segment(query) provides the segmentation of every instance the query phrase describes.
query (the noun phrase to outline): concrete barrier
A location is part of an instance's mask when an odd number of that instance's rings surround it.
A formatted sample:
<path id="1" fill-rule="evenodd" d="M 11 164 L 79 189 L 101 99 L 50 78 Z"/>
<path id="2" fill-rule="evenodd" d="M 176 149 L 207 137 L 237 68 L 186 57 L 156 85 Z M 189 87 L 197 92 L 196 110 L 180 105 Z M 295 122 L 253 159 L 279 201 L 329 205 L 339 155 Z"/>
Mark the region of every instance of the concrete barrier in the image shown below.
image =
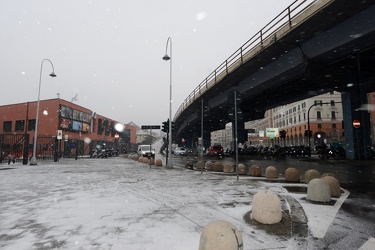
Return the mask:
<path id="1" fill-rule="evenodd" d="M 162 166 L 162 160 L 160 159 L 156 159 L 155 162 L 155 166 Z"/>
<path id="2" fill-rule="evenodd" d="M 249 172 L 250 176 L 256 177 L 260 177 L 261 175 L 261 170 L 259 166 L 257 165 L 251 165 Z"/>
<path id="3" fill-rule="evenodd" d="M 243 250 L 244 246 L 243 245 L 243 240 L 241 235 L 239 231 L 235 226 L 228 222 L 223 220 L 211 222 L 206 225 L 201 234 L 199 244 L 199 250 Z"/>
<path id="4" fill-rule="evenodd" d="M 209 171 L 212 171 L 213 169 L 213 163 L 211 161 L 207 161 L 205 164 L 205 169 Z"/>
<path id="5" fill-rule="evenodd" d="M 300 178 L 299 171 L 295 168 L 290 167 L 285 170 L 285 181 L 288 182 L 300 182 Z"/>
<path id="6" fill-rule="evenodd" d="M 193 162 L 191 161 L 186 161 L 185 166 L 185 168 L 189 169 L 193 169 Z"/>
<path id="7" fill-rule="evenodd" d="M 267 190 L 262 190 L 255 194 L 252 204 L 252 209 L 251 218 L 263 224 L 274 224 L 279 223 L 282 219 L 281 201 L 277 195 L 273 191 Z"/>
<path id="8" fill-rule="evenodd" d="M 224 166 L 224 172 L 227 173 L 232 173 L 234 172 L 234 168 L 232 163 L 225 163 Z"/>
<path id="9" fill-rule="evenodd" d="M 198 161 L 197 164 L 197 170 L 201 170 L 205 168 L 205 164 L 204 161 Z"/>
<path id="10" fill-rule="evenodd" d="M 223 172 L 223 164 L 220 162 L 214 162 L 213 167 L 213 171 L 219 172 Z"/>
<path id="11" fill-rule="evenodd" d="M 339 181 L 334 177 L 332 176 L 328 176 L 328 175 L 321 178 L 325 181 L 326 181 L 330 188 L 331 196 L 331 197 L 335 197 L 337 198 L 341 196 L 341 190 Z"/>
<path id="12" fill-rule="evenodd" d="M 272 166 L 268 166 L 266 169 L 266 178 L 271 179 L 277 179 L 278 177 L 278 171 L 276 167 Z"/>
<path id="13" fill-rule="evenodd" d="M 241 175 L 246 175 L 247 171 L 246 170 L 246 166 L 243 164 L 238 164 L 238 174 Z"/>
<path id="14" fill-rule="evenodd" d="M 325 180 L 318 178 L 311 180 L 308 185 L 307 196 L 307 200 L 313 201 L 316 202 L 330 202 L 331 200 L 331 193 L 330 188 L 328 184 Z"/>
<path id="15" fill-rule="evenodd" d="M 312 179 L 318 178 L 322 177 L 321 176 L 320 172 L 314 169 L 310 169 L 305 172 L 305 177 L 304 181 L 307 185 Z"/>

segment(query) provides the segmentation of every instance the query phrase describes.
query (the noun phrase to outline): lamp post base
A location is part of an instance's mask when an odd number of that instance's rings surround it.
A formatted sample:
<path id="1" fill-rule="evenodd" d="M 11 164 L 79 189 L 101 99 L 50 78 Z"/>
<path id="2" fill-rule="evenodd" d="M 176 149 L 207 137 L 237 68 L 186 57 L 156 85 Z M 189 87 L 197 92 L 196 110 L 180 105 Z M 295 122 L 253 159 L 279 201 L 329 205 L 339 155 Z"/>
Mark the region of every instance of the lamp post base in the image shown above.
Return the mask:
<path id="1" fill-rule="evenodd" d="M 169 157 L 168 162 L 166 168 L 167 169 L 173 169 L 174 168 L 173 165 L 172 157 Z"/>
<path id="2" fill-rule="evenodd" d="M 28 165 L 37 165 L 37 161 L 36 157 L 32 157 L 30 161 L 30 164 Z"/>

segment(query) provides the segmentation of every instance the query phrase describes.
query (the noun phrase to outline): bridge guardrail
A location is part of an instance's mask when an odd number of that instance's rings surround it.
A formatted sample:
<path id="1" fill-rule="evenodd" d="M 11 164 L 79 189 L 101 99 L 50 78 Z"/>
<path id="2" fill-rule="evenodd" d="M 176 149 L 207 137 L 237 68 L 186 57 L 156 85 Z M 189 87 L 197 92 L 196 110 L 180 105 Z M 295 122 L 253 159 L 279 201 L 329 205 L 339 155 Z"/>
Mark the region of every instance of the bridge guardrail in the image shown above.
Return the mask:
<path id="1" fill-rule="evenodd" d="M 296 0 L 289 6 L 267 24 L 258 32 L 246 42 L 230 56 L 211 73 L 195 88 L 183 102 L 177 110 L 173 120 L 174 120 L 189 106 L 198 98 L 226 76 L 235 70 L 258 53 L 265 47 L 273 43 L 278 38 L 304 20 L 306 18 L 297 18 L 300 14 L 318 2 L 321 2 L 317 6 L 318 8 L 333 0 Z M 309 12 L 313 13 L 315 9 Z"/>

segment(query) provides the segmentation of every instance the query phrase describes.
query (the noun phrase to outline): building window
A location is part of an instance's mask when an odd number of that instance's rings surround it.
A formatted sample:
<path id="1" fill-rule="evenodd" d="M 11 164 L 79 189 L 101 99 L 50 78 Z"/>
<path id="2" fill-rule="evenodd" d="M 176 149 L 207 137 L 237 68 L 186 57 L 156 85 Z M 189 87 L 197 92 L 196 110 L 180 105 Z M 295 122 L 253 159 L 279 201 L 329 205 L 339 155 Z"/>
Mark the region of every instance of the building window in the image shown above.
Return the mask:
<path id="1" fill-rule="evenodd" d="M 330 101 L 331 106 L 335 106 L 335 101 L 333 100 Z"/>
<path id="2" fill-rule="evenodd" d="M 332 128 L 336 129 L 336 124 L 334 122 L 332 125 Z"/>
<path id="3" fill-rule="evenodd" d="M 301 117 L 302 116 L 298 115 L 298 121 L 301 122 Z"/>
<path id="4" fill-rule="evenodd" d="M 336 112 L 335 111 L 331 111 L 331 117 L 332 119 L 336 119 Z"/>
<path id="5" fill-rule="evenodd" d="M 35 131 L 35 128 L 36 120 L 34 119 L 30 120 L 28 120 L 28 131 Z"/>
<path id="6" fill-rule="evenodd" d="M 15 126 L 15 131 L 19 132 L 20 131 L 24 131 L 24 120 L 17 120 Z"/>
<path id="7" fill-rule="evenodd" d="M 3 131 L 6 132 L 11 132 L 12 125 L 12 121 L 4 121 L 3 126 Z"/>
<path id="8" fill-rule="evenodd" d="M 318 128 L 321 129 L 322 128 L 322 124 L 318 124 Z"/>
<path id="9" fill-rule="evenodd" d="M 321 119 L 321 111 L 317 111 L 317 119 Z"/>
<path id="10" fill-rule="evenodd" d="M 320 100 L 315 100 L 314 103 L 315 106 L 322 106 L 322 101 Z"/>

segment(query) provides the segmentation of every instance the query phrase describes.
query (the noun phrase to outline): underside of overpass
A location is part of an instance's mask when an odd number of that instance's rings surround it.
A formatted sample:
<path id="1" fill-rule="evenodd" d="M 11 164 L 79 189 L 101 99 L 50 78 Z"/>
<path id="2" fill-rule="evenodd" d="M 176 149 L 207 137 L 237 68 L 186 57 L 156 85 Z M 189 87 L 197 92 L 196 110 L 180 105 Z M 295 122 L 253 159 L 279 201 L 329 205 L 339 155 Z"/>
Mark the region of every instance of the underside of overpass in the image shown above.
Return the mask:
<path id="1" fill-rule="evenodd" d="M 173 138 L 177 141 L 182 138 L 194 140 L 201 136 L 202 122 L 201 116 L 203 107 L 203 118 L 204 138 L 209 138 L 209 132 L 226 128 L 225 124 L 231 121 L 228 114 L 233 108 L 234 102 L 228 102 L 228 96 L 232 94 L 234 90 L 241 94 L 237 105 L 242 112 L 242 122 L 263 118 L 266 110 L 307 98 L 329 92 L 333 90 L 343 93 L 356 93 L 360 90 L 364 94 L 375 91 L 375 1 L 365 1 L 338 0 L 330 1 L 328 5 L 316 12 L 300 24 L 295 26 L 287 33 L 281 37 L 275 37 L 274 41 L 234 71 L 227 75 L 219 82 L 198 98 L 175 119 L 175 130 Z M 357 100 L 350 105 L 358 105 L 368 100 Z"/>

